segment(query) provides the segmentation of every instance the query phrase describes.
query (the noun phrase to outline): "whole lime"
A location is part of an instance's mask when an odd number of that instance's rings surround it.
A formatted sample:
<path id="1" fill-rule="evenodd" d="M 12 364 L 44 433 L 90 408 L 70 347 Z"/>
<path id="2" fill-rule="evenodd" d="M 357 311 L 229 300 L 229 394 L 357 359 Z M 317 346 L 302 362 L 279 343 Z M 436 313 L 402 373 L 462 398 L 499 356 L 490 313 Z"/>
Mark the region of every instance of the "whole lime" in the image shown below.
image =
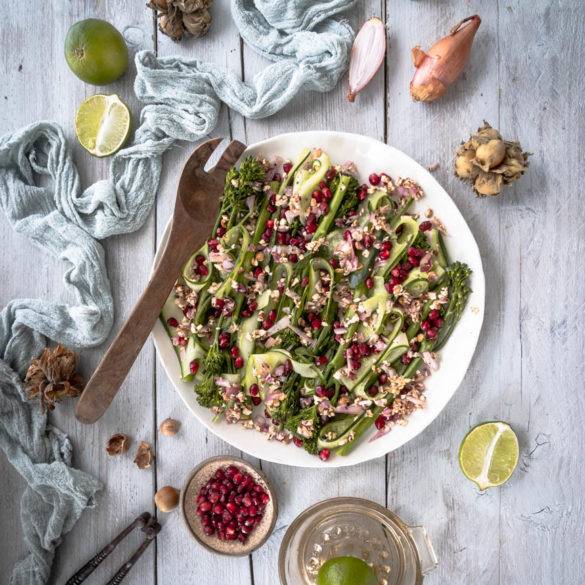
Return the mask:
<path id="1" fill-rule="evenodd" d="M 65 55 L 68 65 L 75 75 L 84 81 L 96 85 L 103 85 L 111 83 L 120 77 L 125 71 L 128 65 L 128 48 L 122 35 L 116 28 L 106 21 L 98 19 L 87 19 L 73 24 L 68 31 L 65 41 Z"/>
<path id="2" fill-rule="evenodd" d="M 317 578 L 316 585 L 379 585 L 378 581 L 372 568 L 365 562 L 358 558 L 350 556 L 342 556 L 330 559 L 323 564 L 319 570 Z"/>

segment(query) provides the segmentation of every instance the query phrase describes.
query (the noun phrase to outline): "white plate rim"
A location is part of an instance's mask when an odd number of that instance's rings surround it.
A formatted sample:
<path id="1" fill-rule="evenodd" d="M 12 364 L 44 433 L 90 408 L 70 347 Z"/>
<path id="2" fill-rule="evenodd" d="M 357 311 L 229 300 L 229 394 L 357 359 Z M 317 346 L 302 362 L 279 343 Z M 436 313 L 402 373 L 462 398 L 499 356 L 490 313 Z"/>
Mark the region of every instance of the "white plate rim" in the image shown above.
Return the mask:
<path id="1" fill-rule="evenodd" d="M 283 152 L 274 151 L 274 144 L 280 142 L 300 143 L 304 146 L 322 146 L 326 151 L 331 149 L 323 144 L 330 141 L 356 145 L 365 149 L 370 148 L 381 149 L 389 159 L 395 158 L 401 167 L 410 171 L 401 175 L 411 177 L 423 187 L 426 198 L 432 193 L 434 198 L 438 197 L 445 209 L 437 215 L 443 219 L 446 210 L 453 218 L 444 222 L 448 231 L 454 217 L 462 231 L 456 237 L 465 239 L 466 251 L 465 261 L 473 268 L 472 291 L 463 317 L 453 333 L 452 338 L 458 337 L 462 356 L 458 355 L 457 363 L 453 362 L 448 391 L 442 395 L 430 392 L 431 381 L 443 371 L 443 366 L 430 377 L 427 392 L 427 408 L 416 411 L 410 416 L 408 424 L 402 427 L 396 427 L 384 437 L 370 443 L 364 438 L 349 456 L 332 458 L 326 463 L 296 447 L 268 440 L 257 431 L 243 429 L 242 425 L 229 425 L 224 422 L 212 422 L 211 412 L 197 404 L 192 385 L 181 381 L 179 365 L 173 347 L 162 323 L 158 320 L 151 334 L 160 361 L 171 383 L 187 407 L 207 429 L 234 447 L 252 456 L 266 461 L 295 467 L 326 468 L 351 466 L 383 456 L 400 447 L 420 434 L 441 412 L 455 393 L 464 378 L 474 353 L 482 327 L 485 303 L 485 279 L 481 257 L 477 243 L 467 223 L 451 197 L 426 168 L 398 149 L 367 136 L 337 131 L 307 131 L 280 134 L 248 146 L 240 160 L 254 152 L 279 155 Z M 169 219 L 153 260 L 153 268 L 157 263 L 170 226 Z M 469 322 L 470 327 L 462 331 L 464 321 Z M 442 353 L 452 344 L 450 339 Z M 371 169 L 357 169 L 367 172 Z M 334 159 L 339 163 L 345 161 Z"/>

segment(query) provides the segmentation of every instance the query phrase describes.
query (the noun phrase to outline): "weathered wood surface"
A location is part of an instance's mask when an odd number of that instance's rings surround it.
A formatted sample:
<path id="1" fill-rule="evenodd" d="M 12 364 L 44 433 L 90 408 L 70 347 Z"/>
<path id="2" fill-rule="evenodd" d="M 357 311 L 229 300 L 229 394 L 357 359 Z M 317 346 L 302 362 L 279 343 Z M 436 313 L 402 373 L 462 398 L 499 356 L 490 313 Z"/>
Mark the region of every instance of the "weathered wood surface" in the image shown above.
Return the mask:
<path id="1" fill-rule="evenodd" d="M 581 460 L 585 447 L 583 379 L 585 284 L 584 205 L 581 201 L 584 109 L 585 7 L 580 3 L 546 1 L 468 2 L 363 0 L 349 16 L 354 26 L 370 15 L 385 15 L 389 30 L 389 50 L 386 68 L 352 106 L 345 101 L 345 84 L 326 95 L 303 94 L 273 118 L 253 122 L 223 108 L 216 133 L 251 142 L 282 132 L 300 129 L 337 129 L 369 135 L 396 146 L 426 165 L 440 163 L 436 175 L 455 200 L 478 240 L 486 271 L 487 305 L 482 337 L 466 379 L 446 409 L 425 433 L 386 458 L 350 469 L 317 471 L 262 464 L 280 493 L 281 512 L 274 535 L 262 549 L 249 558 L 235 559 L 214 556 L 190 544 L 178 513 L 165 516 L 163 533 L 124 581 L 130 584 L 177 583 L 276 585 L 278 548 L 287 525 L 304 508 L 317 500 L 338 495 L 360 495 L 388 505 L 409 522 L 426 525 L 438 553 L 440 565 L 425 583 L 467 585 L 471 583 L 571 585 L 585 582 L 585 566 L 578 546 L 585 540 L 582 488 L 585 472 Z M 61 405 L 54 418 L 57 425 L 69 432 L 76 447 L 75 463 L 101 478 L 106 487 L 95 510 L 87 511 L 58 551 L 53 582 L 60 583 L 141 510 L 153 511 L 152 496 L 158 485 L 179 485 L 188 469 L 206 456 L 235 451 L 209 433 L 185 413 L 148 342 L 114 405 L 99 425 L 85 428 L 74 421 L 72 405 Z M 158 47 L 158 53 L 210 60 L 250 79 L 266 63 L 241 43 L 225 0 L 215 1 L 213 28 L 205 38 L 176 44 L 154 31 L 151 16 L 139 0 L 127 3 L 34 1 L 23 16 L 17 2 L 0 4 L 0 134 L 40 119 L 56 119 L 73 139 L 72 116 L 79 102 L 96 91 L 71 75 L 62 56 L 62 41 L 70 24 L 88 16 L 106 18 L 122 30 L 134 49 Z M 486 119 L 533 152 L 529 174 L 501 199 L 477 200 L 451 175 L 452 153 L 461 139 Z M 147 282 L 151 261 L 170 214 L 180 170 L 194 145 L 180 144 L 167 154 L 155 213 L 139 233 L 110 239 L 105 244 L 119 324 Z M 483 18 L 466 75 L 441 102 L 429 105 L 414 104 L 407 94 L 412 71 L 409 49 L 419 43 L 426 47 L 461 18 L 476 12 Z M 458 444 L 471 425 L 488 419 L 508 419 L 519 433 L 522 452 L 519 468 L 510 484 L 481 496 L 461 475 L 457 462 Z M 18 296 L 62 297 L 62 267 L 11 231 L 0 215 L 0 228 L 4 236 L 0 304 Z M 18 509 L 22 481 L 0 454 L 0 581 L 5 582 L 14 562 L 23 554 Z M 108 437 L 118 430 L 154 444 L 157 458 L 151 471 L 137 471 L 129 458 L 108 460 L 103 447 Z M 108 163 L 91 158 L 72 140 L 85 184 L 105 175 Z M 101 568 L 94 580 L 105 581 L 139 543 L 137 534 Z M 140 108 L 133 96 L 131 73 L 106 91 L 119 93 L 137 117 Z M 179 436 L 173 439 L 159 436 L 155 427 L 169 415 L 184 422 Z M 83 367 L 90 372 L 104 349 L 84 353 Z"/>

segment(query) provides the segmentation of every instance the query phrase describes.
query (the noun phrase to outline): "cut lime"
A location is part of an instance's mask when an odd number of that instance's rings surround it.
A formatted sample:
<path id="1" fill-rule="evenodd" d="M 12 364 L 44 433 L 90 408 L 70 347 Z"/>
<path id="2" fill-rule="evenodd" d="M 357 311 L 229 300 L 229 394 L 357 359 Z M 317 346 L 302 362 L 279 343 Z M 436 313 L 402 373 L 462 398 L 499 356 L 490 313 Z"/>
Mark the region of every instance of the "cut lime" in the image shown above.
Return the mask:
<path id="1" fill-rule="evenodd" d="M 84 101 L 80 106 L 76 114 L 75 125 L 76 134 L 82 146 L 95 156 L 102 157 L 113 154 L 122 147 L 128 136 L 130 127 L 130 113 L 124 103 L 115 95 L 95 95 Z"/>
<path id="2" fill-rule="evenodd" d="M 316 585 L 379 585 L 373 569 L 365 562 L 358 558 L 350 556 L 343 556 L 330 559 L 323 564 L 319 570 L 317 578 Z"/>
<path id="3" fill-rule="evenodd" d="M 517 465 L 519 454 L 518 438 L 508 423 L 495 421 L 481 424 L 473 428 L 462 441 L 459 452 L 459 461 L 461 469 L 466 477 L 477 484 L 480 490 L 498 486 L 503 484 L 509 479 Z"/>

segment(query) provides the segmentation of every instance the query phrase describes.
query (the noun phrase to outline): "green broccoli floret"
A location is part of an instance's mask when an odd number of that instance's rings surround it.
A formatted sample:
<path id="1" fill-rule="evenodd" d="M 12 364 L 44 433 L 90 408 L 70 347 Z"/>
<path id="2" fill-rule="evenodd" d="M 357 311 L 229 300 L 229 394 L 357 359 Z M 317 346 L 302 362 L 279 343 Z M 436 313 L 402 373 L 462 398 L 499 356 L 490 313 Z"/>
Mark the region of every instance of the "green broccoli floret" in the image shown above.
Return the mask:
<path id="1" fill-rule="evenodd" d="M 200 383 L 195 386 L 195 390 L 199 404 L 204 407 L 209 408 L 216 406 L 221 406 L 223 402 L 219 389 L 215 384 L 213 376 L 207 375 L 202 379 Z"/>
<path id="2" fill-rule="evenodd" d="M 343 198 L 343 200 L 336 213 L 336 218 L 341 217 L 345 217 L 349 211 L 355 208 L 359 203 L 359 199 L 357 193 L 360 184 L 354 176 L 350 177 Z M 334 194 L 340 179 L 340 175 L 338 175 L 334 178 L 333 182 L 337 181 L 335 188 L 332 184 L 331 189 Z"/>
<path id="3" fill-rule="evenodd" d="M 279 338 L 281 342 L 280 347 L 284 349 L 290 349 L 298 347 L 300 344 L 300 339 L 297 333 L 288 328 L 286 328 L 280 333 Z"/>
<path id="4" fill-rule="evenodd" d="M 425 236 L 425 232 L 419 231 L 412 245 L 417 248 L 424 249 L 431 249 L 431 246 L 426 235 Z"/>
<path id="5" fill-rule="evenodd" d="M 230 169 L 226 176 L 225 186 L 219 216 L 226 215 L 230 217 L 228 228 L 235 224 L 238 220 L 239 216 L 247 211 L 246 203 L 246 199 L 251 196 L 255 196 L 262 192 L 262 188 L 265 177 L 265 170 L 259 161 L 252 157 L 248 157 L 243 161 L 238 169 L 234 168 Z"/>
<path id="6" fill-rule="evenodd" d="M 280 422 L 284 422 L 299 412 L 299 402 L 300 392 L 299 375 L 290 375 L 287 379 L 281 390 L 286 394 L 286 396 L 275 410 L 271 412 L 271 415 L 274 420 Z"/>
<path id="7" fill-rule="evenodd" d="M 304 408 L 294 416 L 290 417 L 285 424 L 285 428 L 295 435 L 303 440 L 303 446 L 305 450 L 312 454 L 316 454 L 318 451 L 317 443 L 320 429 L 322 425 L 321 420 L 317 411 L 317 405 L 312 405 L 314 406 Z M 313 430 L 310 439 L 299 434 L 297 430 L 302 421 L 313 421 Z"/>
<path id="8" fill-rule="evenodd" d="M 205 358 L 203 365 L 203 370 L 205 374 L 213 376 L 221 374 L 224 369 L 225 365 L 225 357 L 219 349 L 216 342 L 210 348 Z"/>

